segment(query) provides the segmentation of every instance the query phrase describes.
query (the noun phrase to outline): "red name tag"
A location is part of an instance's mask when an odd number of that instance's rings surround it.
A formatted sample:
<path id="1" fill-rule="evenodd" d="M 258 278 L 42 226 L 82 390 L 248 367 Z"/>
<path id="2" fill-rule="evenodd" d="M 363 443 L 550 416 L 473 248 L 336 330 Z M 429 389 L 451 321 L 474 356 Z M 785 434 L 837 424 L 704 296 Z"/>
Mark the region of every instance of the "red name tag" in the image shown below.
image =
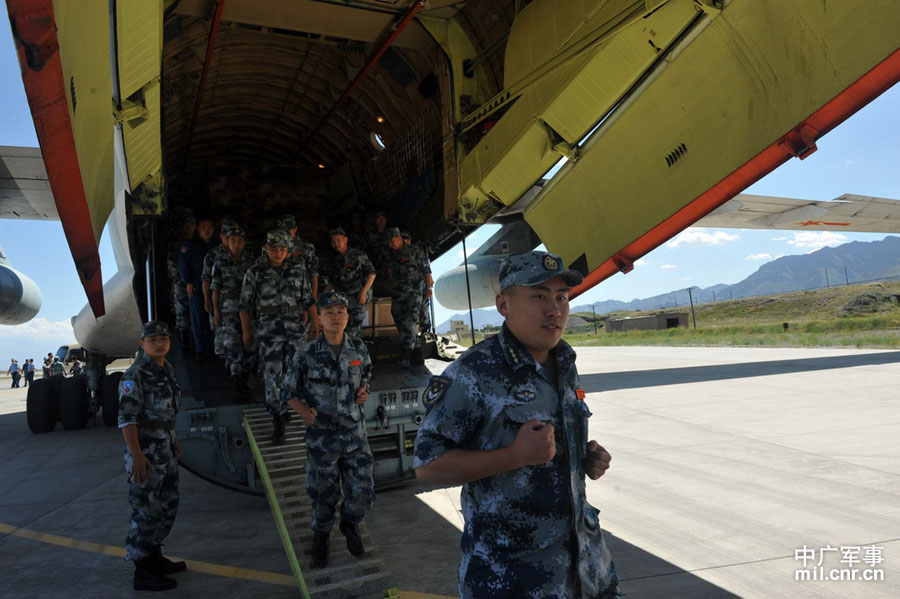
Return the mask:
<path id="1" fill-rule="evenodd" d="M 356 361 L 351 361 L 350 365 L 353 366 L 359 366 L 361 365 L 361 361 L 359 360 L 354 360 Z M 582 391 L 582 395 L 583 397 L 583 393 Z"/>
<path id="2" fill-rule="evenodd" d="M 576 389 L 576 397 L 579 399 L 585 399 L 585 391 L 582 389 Z"/>

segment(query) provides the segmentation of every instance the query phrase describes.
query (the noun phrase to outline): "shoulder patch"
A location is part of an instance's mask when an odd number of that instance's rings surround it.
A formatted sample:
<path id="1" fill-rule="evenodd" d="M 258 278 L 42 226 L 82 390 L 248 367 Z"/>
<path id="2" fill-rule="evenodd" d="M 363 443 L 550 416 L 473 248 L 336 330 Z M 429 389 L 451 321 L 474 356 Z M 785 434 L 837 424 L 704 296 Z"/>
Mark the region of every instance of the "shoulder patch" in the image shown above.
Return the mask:
<path id="1" fill-rule="evenodd" d="M 128 395 L 134 392 L 134 381 L 130 380 L 122 381 L 122 393 Z"/>
<path id="2" fill-rule="evenodd" d="M 584 390 L 580 388 L 576 389 L 576 396 L 579 400 L 580 399 L 584 400 L 586 395 Z"/>
<path id="3" fill-rule="evenodd" d="M 427 407 L 431 407 L 437 403 L 444 395 L 453 382 L 449 379 L 441 376 L 433 376 L 431 379 L 429 384 L 423 394 L 423 404 Z"/>

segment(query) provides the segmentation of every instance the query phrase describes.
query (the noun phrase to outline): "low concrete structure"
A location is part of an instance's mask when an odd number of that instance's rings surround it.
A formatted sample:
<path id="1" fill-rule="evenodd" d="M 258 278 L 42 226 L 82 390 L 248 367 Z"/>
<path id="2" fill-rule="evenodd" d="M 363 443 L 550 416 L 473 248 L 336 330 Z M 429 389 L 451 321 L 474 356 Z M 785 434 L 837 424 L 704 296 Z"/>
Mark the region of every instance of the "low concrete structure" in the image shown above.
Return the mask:
<path id="1" fill-rule="evenodd" d="M 607 320 L 605 328 L 607 332 L 620 332 L 632 330 L 663 330 L 671 328 L 682 327 L 687 328 L 689 325 L 688 312 L 660 312 L 652 315 Z"/>

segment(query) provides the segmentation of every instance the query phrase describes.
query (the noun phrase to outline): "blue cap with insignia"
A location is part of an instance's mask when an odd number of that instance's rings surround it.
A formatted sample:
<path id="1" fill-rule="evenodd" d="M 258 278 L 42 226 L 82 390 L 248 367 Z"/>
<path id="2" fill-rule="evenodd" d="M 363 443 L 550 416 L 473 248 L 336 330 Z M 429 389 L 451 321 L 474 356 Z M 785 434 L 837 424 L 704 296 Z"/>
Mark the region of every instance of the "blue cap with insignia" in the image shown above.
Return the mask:
<path id="1" fill-rule="evenodd" d="M 389 240 L 401 235 L 400 231 L 398 227 L 389 227 L 385 229 L 386 238 Z"/>
<path id="2" fill-rule="evenodd" d="M 575 270 L 566 270 L 563 261 L 559 256 L 544 251 L 533 251 L 509 256 L 503 263 L 499 275 L 501 292 L 514 285 L 529 286 L 539 285 L 557 276 L 561 276 L 569 287 L 580 285 L 584 279 L 583 275 Z"/>
<path id="3" fill-rule="evenodd" d="M 348 306 L 347 298 L 343 294 L 336 292 L 329 292 L 319 296 L 316 305 L 320 310 L 333 305 L 341 305 Z"/>
<path id="4" fill-rule="evenodd" d="M 166 335 L 172 337 L 167 325 L 164 321 L 158 320 L 153 320 L 142 325 L 141 338 L 151 337 L 158 335 Z"/>
<path id="5" fill-rule="evenodd" d="M 291 234 L 283 230 L 277 229 L 276 230 L 272 230 L 267 233 L 267 244 L 270 248 L 283 247 L 290 247 Z"/>

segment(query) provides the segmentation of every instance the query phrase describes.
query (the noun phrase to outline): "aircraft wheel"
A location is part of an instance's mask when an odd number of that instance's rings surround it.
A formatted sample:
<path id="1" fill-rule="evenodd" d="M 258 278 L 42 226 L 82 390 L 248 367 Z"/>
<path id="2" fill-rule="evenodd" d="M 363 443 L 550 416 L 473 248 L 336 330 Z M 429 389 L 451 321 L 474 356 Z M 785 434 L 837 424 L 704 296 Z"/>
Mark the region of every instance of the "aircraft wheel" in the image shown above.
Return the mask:
<path id="1" fill-rule="evenodd" d="M 44 433 L 52 431 L 56 425 L 57 418 L 56 399 L 53 387 L 49 379 L 39 379 L 32 382 L 28 390 L 26 402 L 26 413 L 29 429 L 34 433 Z"/>
<path id="2" fill-rule="evenodd" d="M 113 426 L 117 425 L 118 419 L 118 387 L 123 374 L 121 371 L 107 374 L 103 377 L 101 387 L 102 408 L 103 420 L 107 426 Z"/>
<path id="3" fill-rule="evenodd" d="M 54 398 L 56 399 L 60 398 L 63 381 L 67 378 L 62 374 L 51 375 L 48 379 L 53 389 L 54 393 Z"/>
<path id="4" fill-rule="evenodd" d="M 62 381 L 58 404 L 60 417 L 64 429 L 71 430 L 85 428 L 88 416 L 88 408 L 86 398 L 86 378 L 83 374 L 74 377 L 66 378 Z"/>

